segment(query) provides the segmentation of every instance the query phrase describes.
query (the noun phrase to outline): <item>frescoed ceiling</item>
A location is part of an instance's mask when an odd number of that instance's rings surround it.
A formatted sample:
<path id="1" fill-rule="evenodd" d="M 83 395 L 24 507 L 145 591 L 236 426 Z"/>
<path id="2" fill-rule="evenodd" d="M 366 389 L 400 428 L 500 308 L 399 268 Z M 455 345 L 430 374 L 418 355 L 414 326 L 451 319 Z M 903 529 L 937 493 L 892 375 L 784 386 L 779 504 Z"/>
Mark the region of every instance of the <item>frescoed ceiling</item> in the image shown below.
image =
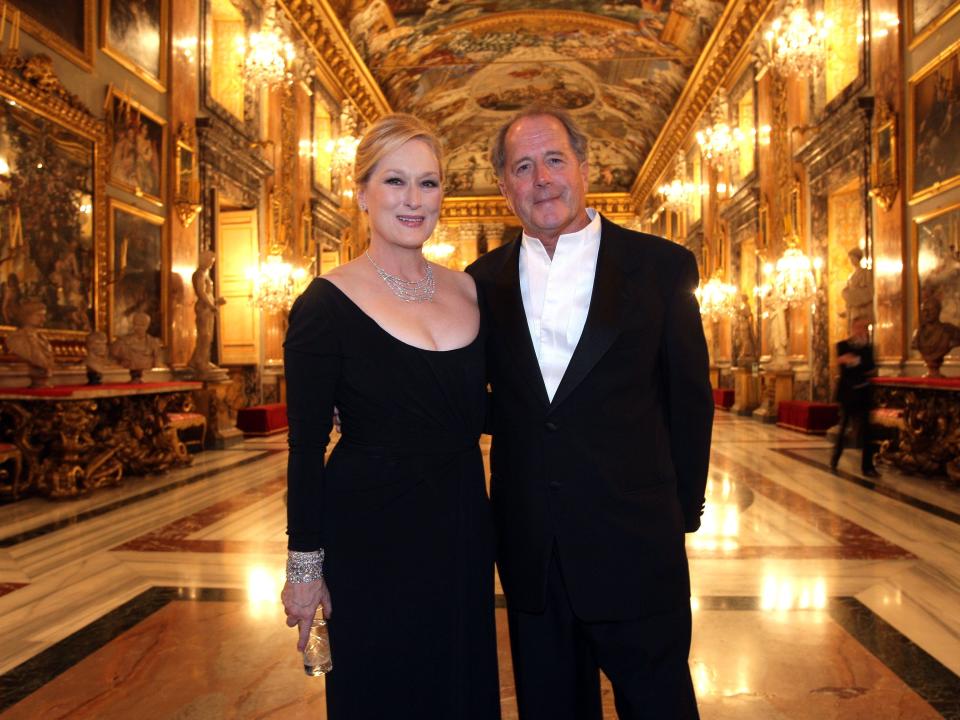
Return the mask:
<path id="1" fill-rule="evenodd" d="M 496 183 L 487 159 L 491 137 L 501 122 L 529 102 L 542 101 L 566 107 L 591 134 L 591 193 L 628 191 L 725 5 L 720 0 L 638 0 L 634 2 L 541 0 L 535 3 L 506 0 L 374 0 L 370 2 L 336 3 L 343 25 L 395 110 L 414 113 L 435 125 L 445 140 L 450 193 L 457 195 L 497 195 Z"/>

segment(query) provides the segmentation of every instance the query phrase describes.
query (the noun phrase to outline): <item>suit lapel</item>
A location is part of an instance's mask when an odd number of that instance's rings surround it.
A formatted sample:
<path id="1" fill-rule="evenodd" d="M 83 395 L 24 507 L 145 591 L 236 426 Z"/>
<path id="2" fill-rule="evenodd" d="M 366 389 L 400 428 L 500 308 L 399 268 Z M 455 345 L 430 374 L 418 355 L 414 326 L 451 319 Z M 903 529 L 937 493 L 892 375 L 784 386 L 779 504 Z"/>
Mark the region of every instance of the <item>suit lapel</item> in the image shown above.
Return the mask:
<path id="1" fill-rule="evenodd" d="M 508 356 L 507 362 L 514 362 L 525 380 L 524 384 L 536 395 L 539 402 L 546 408 L 549 404 L 549 400 L 530 334 L 522 300 L 519 278 L 519 262 L 520 238 L 514 241 L 488 300 L 492 313 L 503 328 L 502 336 Z"/>
<path id="2" fill-rule="evenodd" d="M 593 289 L 587 318 L 583 332 L 550 406 L 551 410 L 563 402 L 588 374 L 613 343 L 621 331 L 624 306 L 624 275 L 619 260 L 619 244 L 622 240 L 617 227 L 602 217 L 601 238 Z"/>

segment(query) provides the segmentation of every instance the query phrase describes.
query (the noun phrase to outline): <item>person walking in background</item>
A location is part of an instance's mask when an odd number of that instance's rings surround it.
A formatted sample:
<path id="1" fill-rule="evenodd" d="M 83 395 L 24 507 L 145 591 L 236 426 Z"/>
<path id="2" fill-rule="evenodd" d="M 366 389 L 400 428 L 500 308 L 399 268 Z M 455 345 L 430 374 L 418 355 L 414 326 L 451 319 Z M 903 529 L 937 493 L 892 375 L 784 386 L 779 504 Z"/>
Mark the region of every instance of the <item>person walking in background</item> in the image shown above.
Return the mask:
<path id="1" fill-rule="evenodd" d="M 837 435 L 830 462 L 831 471 L 837 472 L 839 460 L 843 451 L 846 431 L 852 420 L 856 430 L 858 442 L 862 449 L 861 462 L 861 473 L 868 477 L 879 477 L 874 465 L 875 444 L 871 436 L 870 423 L 870 412 L 872 408 L 872 390 L 870 379 L 878 374 L 869 337 L 869 317 L 855 317 L 851 324 L 851 336 L 837 344 L 837 360 L 840 371 L 837 393 L 841 416 Z"/>

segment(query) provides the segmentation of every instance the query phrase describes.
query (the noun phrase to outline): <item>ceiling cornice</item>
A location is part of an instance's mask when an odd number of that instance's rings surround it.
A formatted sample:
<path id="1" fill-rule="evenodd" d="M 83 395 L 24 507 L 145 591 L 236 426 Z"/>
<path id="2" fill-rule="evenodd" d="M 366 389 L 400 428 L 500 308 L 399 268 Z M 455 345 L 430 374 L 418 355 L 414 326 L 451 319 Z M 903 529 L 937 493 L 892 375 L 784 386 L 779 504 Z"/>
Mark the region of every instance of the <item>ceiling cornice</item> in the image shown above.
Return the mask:
<path id="1" fill-rule="evenodd" d="M 390 105 L 369 69 L 351 42 L 335 13 L 326 0 L 278 0 L 278 4 L 286 13 L 296 29 L 311 48 L 329 78 L 338 84 L 343 94 L 352 100 L 365 120 L 371 122 L 391 111 Z"/>
<path id="2" fill-rule="evenodd" d="M 639 172 L 630 193 L 632 199 L 638 210 L 654 190 L 657 181 L 674 161 L 676 153 L 689 135 L 717 88 L 723 84 L 732 68 L 739 67 L 744 54 L 751 52 L 752 39 L 759 30 L 761 20 L 776 0 L 735 0 L 727 5 L 704 49 L 671 113 Z"/>

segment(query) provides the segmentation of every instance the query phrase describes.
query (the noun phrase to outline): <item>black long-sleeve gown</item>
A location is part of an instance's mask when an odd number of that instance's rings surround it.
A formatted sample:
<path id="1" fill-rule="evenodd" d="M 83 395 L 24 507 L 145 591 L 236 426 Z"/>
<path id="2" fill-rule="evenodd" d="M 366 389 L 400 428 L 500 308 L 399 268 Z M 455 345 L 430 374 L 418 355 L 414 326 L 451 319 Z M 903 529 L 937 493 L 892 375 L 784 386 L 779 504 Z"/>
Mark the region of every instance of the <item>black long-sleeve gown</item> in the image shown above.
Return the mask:
<path id="1" fill-rule="evenodd" d="M 325 575 L 334 603 L 329 627 L 334 666 L 326 681 L 329 720 L 356 720 L 378 718 L 430 720 L 500 718 L 493 597 L 493 531 L 478 443 L 485 413 L 484 328 L 470 345 L 450 351 L 431 351 L 413 347 L 391 336 L 329 281 L 316 279 L 292 307 L 285 346 L 290 448 L 288 471 L 288 536 L 291 550 L 326 549 Z M 334 405 L 340 410 L 342 436 L 324 468 Z"/>

